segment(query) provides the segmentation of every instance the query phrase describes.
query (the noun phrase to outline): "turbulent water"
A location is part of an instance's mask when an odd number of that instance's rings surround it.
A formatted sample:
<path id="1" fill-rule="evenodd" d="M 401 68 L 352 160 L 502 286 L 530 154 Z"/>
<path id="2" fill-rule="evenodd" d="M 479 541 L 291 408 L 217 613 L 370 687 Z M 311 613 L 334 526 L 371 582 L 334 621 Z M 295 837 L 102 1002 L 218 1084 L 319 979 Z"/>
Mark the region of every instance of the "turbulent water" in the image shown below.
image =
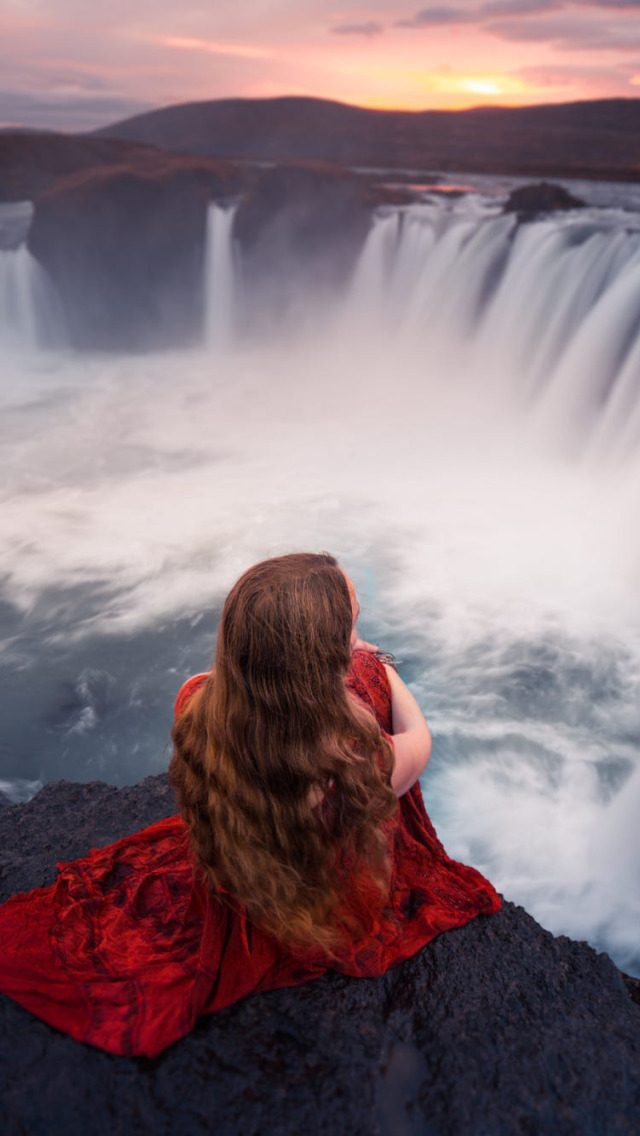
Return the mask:
<path id="1" fill-rule="evenodd" d="M 141 357 L 84 356 L 37 346 L 51 322 L 51 287 L 23 249 L 0 251 L 0 339 L 2 354 L 2 714 L 1 791 L 22 800 L 51 778 L 129 782 L 165 768 L 172 698 L 185 676 L 208 666 L 221 601 L 236 576 L 255 560 L 288 549 L 327 549 L 337 555 L 360 589 L 362 634 L 395 651 L 433 729 L 435 750 L 422 783 L 427 806 L 450 853 L 481 868 L 508 897 L 524 904 L 544 925 L 607 949 L 624 969 L 640 972 L 640 709 L 638 701 L 640 540 L 636 528 L 640 472 L 640 216 L 619 202 L 522 226 L 500 213 L 501 198 L 486 187 L 458 198 L 434 197 L 377 215 L 350 286 L 332 307 L 316 308 L 316 334 L 271 336 L 268 345 L 240 336 L 242 296 L 230 214 L 212 209 L 206 273 L 207 305 L 202 350 Z"/>

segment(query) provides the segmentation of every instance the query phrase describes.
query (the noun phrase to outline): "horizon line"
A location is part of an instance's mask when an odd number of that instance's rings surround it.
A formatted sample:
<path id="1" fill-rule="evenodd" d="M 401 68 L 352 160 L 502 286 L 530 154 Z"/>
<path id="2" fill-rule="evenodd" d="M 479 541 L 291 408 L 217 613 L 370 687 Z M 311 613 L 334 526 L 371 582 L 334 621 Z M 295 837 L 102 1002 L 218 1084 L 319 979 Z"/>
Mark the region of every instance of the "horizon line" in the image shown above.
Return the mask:
<path id="1" fill-rule="evenodd" d="M 572 98 L 542 102 L 518 103 L 476 102 L 464 107 L 429 107 L 375 106 L 317 95 L 297 94 L 284 94 L 264 96 L 225 96 L 206 99 L 193 99 L 172 103 L 159 104 L 120 118 L 116 118 L 101 126 L 63 129 L 0 121 L 0 133 L 16 132 L 71 135 L 95 133 L 132 120 L 179 107 L 200 106 L 218 103 L 270 103 L 288 101 L 301 101 L 324 103 L 383 115 L 402 114 L 417 116 L 426 114 L 443 115 L 462 115 L 479 110 L 496 111 L 514 111 L 550 107 L 621 102 L 640 102 L 640 96 L 625 95 L 578 99 Z"/>

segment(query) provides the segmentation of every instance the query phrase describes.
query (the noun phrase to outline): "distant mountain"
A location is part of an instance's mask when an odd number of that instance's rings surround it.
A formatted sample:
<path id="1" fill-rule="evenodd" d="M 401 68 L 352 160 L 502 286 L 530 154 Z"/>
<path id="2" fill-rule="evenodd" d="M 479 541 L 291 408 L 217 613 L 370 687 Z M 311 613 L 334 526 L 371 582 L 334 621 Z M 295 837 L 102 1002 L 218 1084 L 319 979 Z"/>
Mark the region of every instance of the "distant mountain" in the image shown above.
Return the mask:
<path id="1" fill-rule="evenodd" d="M 536 175 L 543 174 L 640 178 L 640 99 L 615 99 L 514 108 L 483 107 L 462 111 L 430 111 L 420 112 L 372 110 L 314 98 L 289 97 L 272 99 L 228 99 L 177 105 L 139 115 L 94 132 L 94 136 L 154 145 L 164 149 L 193 154 L 277 162 L 296 160 L 319 161 L 350 166 L 459 170 Z"/>

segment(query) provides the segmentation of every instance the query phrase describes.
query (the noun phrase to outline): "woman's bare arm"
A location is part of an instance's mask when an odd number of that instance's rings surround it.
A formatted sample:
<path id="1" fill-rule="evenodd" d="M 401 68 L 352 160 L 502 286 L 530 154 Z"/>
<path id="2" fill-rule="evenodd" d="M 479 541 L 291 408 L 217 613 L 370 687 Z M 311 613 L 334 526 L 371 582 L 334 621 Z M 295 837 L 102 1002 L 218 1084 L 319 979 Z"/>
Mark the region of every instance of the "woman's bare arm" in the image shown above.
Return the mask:
<path id="1" fill-rule="evenodd" d="M 426 766 L 431 752 L 431 734 L 418 703 L 396 671 L 386 664 L 385 669 L 389 680 L 391 692 L 392 721 L 395 762 L 391 780 L 391 785 L 397 797 L 402 796 L 416 782 Z"/>

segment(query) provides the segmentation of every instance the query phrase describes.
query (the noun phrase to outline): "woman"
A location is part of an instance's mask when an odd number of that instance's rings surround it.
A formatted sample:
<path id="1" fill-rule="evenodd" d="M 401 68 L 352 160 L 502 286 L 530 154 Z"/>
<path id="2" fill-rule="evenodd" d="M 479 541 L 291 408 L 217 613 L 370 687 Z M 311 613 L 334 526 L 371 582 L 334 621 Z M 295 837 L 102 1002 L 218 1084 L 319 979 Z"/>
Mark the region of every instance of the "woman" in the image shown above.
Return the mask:
<path id="1" fill-rule="evenodd" d="M 190 1030 L 200 1014 L 216 1011 L 253 992 L 300 984 L 333 969 L 355 976 L 381 975 L 440 933 L 497 910 L 500 902 L 492 886 L 475 870 L 448 860 L 424 810 L 418 779 L 429 758 L 431 739 L 420 709 L 400 677 L 356 637 L 357 602 L 352 583 L 329 555 L 293 554 L 256 564 L 233 587 L 222 613 L 214 670 L 187 681 L 177 697 L 170 776 L 176 789 L 180 814 L 62 868 L 55 886 L 11 899 L 0 908 L 0 989 L 72 1036 L 119 1054 L 153 1056 Z"/>

